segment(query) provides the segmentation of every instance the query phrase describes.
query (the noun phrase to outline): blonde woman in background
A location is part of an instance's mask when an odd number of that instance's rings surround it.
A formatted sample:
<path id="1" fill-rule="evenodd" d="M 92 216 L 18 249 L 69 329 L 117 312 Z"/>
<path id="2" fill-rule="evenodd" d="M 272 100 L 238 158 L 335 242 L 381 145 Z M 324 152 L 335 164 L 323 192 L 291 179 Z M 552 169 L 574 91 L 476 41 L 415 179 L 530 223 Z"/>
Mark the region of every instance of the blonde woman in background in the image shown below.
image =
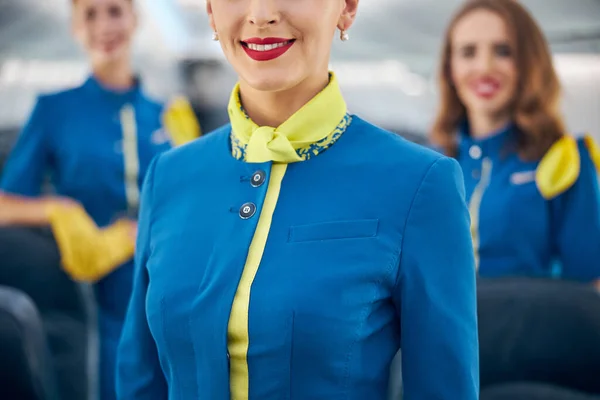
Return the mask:
<path id="1" fill-rule="evenodd" d="M 100 400 L 115 399 L 114 379 L 116 350 L 132 288 L 134 242 L 140 187 L 149 164 L 154 156 L 198 134 L 198 128 L 188 113 L 187 121 L 192 123 L 191 129 L 176 129 L 177 136 L 170 136 L 163 128 L 164 123 L 173 126 L 180 118 L 172 111 L 181 112 L 181 101 L 167 113 L 163 105 L 150 99 L 143 93 L 140 80 L 136 77 L 131 65 L 131 45 L 138 22 L 132 0 L 73 0 L 72 23 L 74 36 L 86 51 L 91 67 L 91 75 L 81 86 L 56 93 L 39 96 L 33 111 L 20 136 L 3 171 L 0 189 L 0 226 L 41 226 L 50 225 L 60 251 L 62 267 L 73 279 L 93 283 L 99 313 L 100 361 Z M 42 196 L 41 189 L 46 176 L 50 177 L 56 196 Z M 72 377 L 63 377 L 67 386 Z"/>

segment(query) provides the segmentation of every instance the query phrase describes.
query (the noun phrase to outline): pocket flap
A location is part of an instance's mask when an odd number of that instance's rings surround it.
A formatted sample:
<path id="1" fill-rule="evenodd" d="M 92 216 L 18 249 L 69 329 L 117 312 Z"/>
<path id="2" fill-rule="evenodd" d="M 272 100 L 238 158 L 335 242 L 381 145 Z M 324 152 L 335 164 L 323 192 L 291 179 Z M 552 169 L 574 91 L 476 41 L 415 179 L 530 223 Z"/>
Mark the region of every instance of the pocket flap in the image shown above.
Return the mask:
<path id="1" fill-rule="evenodd" d="M 327 240 L 343 239 L 360 238 L 375 237 L 378 231 L 379 219 L 367 219 L 363 220 L 353 220 L 328 222 L 294 226 L 290 227 L 288 241 L 293 242 L 322 241 Z"/>

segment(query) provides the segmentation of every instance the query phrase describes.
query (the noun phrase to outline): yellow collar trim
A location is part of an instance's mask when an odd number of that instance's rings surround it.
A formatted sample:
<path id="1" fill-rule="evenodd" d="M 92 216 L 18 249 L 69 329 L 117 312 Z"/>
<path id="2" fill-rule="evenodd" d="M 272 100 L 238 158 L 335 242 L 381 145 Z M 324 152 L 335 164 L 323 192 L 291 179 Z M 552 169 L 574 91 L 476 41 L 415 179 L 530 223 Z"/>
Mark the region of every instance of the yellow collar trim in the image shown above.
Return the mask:
<path id="1" fill-rule="evenodd" d="M 230 98 L 228 109 L 232 129 L 231 136 L 232 153 L 235 158 L 252 163 L 272 162 L 287 163 L 303 161 L 315 156 L 329 147 L 341 136 L 351 122 L 351 116 L 347 114 L 347 108 L 335 76 L 331 71 L 329 85 L 281 125 L 275 128 L 266 126 L 260 127 L 251 120 L 245 112 L 240 100 L 239 83 L 235 87 Z"/>

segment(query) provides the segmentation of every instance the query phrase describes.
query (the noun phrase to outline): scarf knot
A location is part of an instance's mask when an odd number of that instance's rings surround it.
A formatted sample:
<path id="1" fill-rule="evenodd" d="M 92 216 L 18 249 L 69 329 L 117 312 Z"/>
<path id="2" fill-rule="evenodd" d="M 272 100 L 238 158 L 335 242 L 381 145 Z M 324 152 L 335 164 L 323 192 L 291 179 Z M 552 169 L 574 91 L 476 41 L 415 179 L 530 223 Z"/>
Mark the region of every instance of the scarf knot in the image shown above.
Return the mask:
<path id="1" fill-rule="evenodd" d="M 342 134 L 350 123 L 352 118 L 347 114 L 346 104 L 341 94 L 335 75 L 330 72 L 330 82 L 324 89 L 281 125 L 277 127 L 259 126 L 252 121 L 245 112 L 240 99 L 239 84 L 233 89 L 228 108 L 232 128 L 231 137 L 232 154 L 237 158 L 247 162 L 254 163 L 274 162 L 279 163 L 292 163 L 306 160 L 318 154 L 332 145 Z"/>

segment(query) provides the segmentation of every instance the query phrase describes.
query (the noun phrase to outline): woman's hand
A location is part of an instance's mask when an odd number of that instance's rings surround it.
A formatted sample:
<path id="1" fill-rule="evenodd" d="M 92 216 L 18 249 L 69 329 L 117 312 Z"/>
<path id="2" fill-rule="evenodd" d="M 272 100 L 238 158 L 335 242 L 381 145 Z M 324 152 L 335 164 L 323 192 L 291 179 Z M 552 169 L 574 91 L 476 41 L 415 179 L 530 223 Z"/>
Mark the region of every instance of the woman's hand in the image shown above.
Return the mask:
<path id="1" fill-rule="evenodd" d="M 122 222 L 127 224 L 129 228 L 129 236 L 134 243 L 136 243 L 135 242 L 137 238 L 137 230 L 138 224 L 137 226 L 137 221 L 127 219 Z"/>
<path id="2" fill-rule="evenodd" d="M 76 200 L 68 197 L 58 196 L 45 196 L 40 199 L 40 201 L 45 205 L 58 204 L 62 206 L 68 206 L 66 207 L 73 206 L 71 207 L 81 206 L 81 204 Z"/>
<path id="3" fill-rule="evenodd" d="M 74 207 L 79 206 L 78 202 L 72 199 L 66 197 L 52 196 L 39 197 L 35 198 L 15 195 L 0 192 L 0 226 L 42 226 L 50 223 L 49 210 L 50 206 L 54 204 L 70 206 Z"/>

